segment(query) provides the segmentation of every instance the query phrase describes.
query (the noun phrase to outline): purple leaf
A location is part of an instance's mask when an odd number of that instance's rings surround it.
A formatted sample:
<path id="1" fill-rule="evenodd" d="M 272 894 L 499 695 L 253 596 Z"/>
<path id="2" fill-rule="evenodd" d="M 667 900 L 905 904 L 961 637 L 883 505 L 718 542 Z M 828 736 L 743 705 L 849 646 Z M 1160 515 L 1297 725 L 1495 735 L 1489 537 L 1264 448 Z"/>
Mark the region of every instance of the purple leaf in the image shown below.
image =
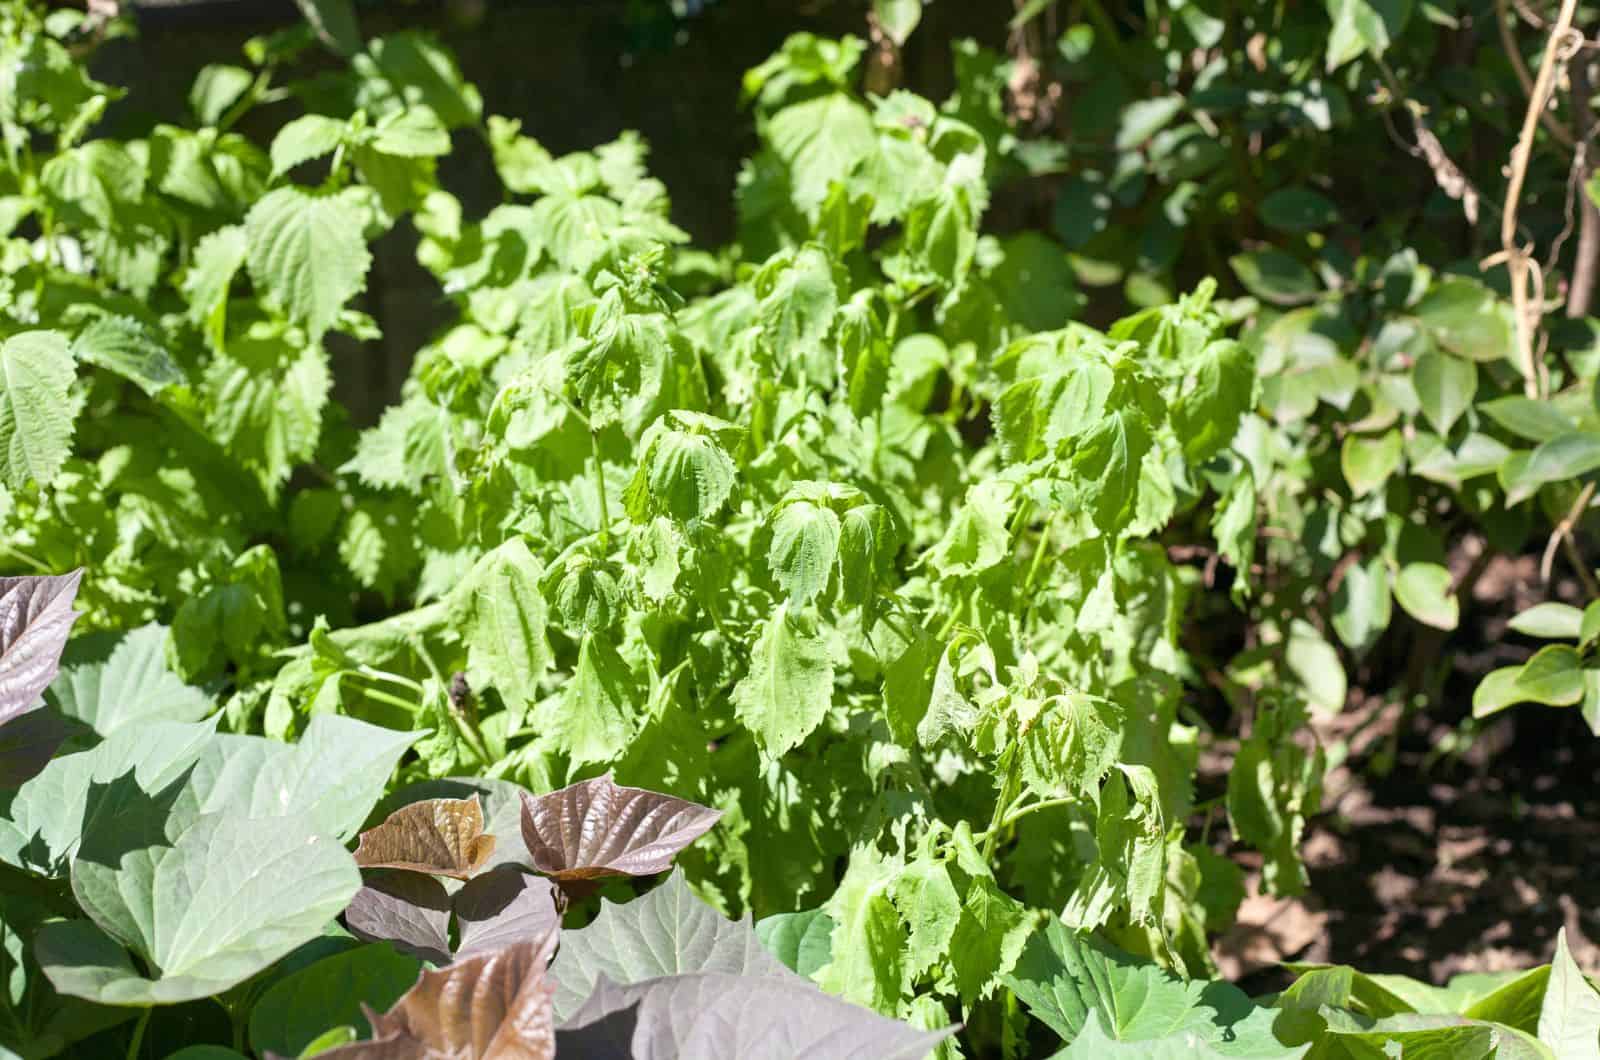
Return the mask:
<path id="1" fill-rule="evenodd" d="M 523 794 L 522 832 L 536 870 L 560 881 L 586 880 L 607 876 L 645 876 L 666 871 L 676 853 L 710 829 L 721 816 L 721 811 L 652 791 L 615 785 L 609 773 L 542 796 Z"/>
<path id="2" fill-rule="evenodd" d="M 560 927 L 560 917 L 555 904 L 555 887 L 549 880 L 524 873 L 515 865 L 503 865 L 468 882 L 453 898 L 459 934 L 456 959 L 531 939 L 543 938 Z"/>
<path id="3" fill-rule="evenodd" d="M 695 973 L 648 980 L 620 987 L 603 978 L 582 1009 L 562 1024 L 556 1040 L 562 1055 L 598 1060 L 727 1060 L 759 1056 L 805 1057 L 809 1060 L 919 1060 L 957 1028 L 926 1032 L 831 996 L 797 976 L 778 978 L 740 976 L 723 973 Z"/>
<path id="4" fill-rule="evenodd" d="M 409 872 L 393 872 L 370 876 L 345 910 L 346 925 L 355 936 L 366 941 L 388 941 L 401 951 L 436 964 L 447 964 L 450 959 L 449 925 L 451 912 L 450 899 L 441 883 L 433 877 Z"/>
<path id="5" fill-rule="evenodd" d="M 41 771 L 67 736 L 73 732 L 74 726 L 53 709 L 32 710 L 0 726 L 0 790 L 19 787 Z"/>
<path id="6" fill-rule="evenodd" d="M 0 578 L 0 725 L 34 708 L 59 669 L 60 656 L 78 612 L 71 609 L 82 576 L 82 569 L 60 576 L 31 576 Z"/>

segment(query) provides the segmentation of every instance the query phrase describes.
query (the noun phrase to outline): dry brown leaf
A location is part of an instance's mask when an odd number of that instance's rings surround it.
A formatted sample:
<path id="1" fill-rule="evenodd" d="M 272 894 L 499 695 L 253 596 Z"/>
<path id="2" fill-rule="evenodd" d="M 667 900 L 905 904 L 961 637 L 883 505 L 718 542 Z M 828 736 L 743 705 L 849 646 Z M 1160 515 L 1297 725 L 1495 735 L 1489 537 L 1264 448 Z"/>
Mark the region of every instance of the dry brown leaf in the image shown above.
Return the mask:
<path id="1" fill-rule="evenodd" d="M 495 848 L 495 837 L 483 833 L 484 818 L 478 796 L 467 799 L 432 799 L 410 804 L 395 811 L 382 824 L 361 834 L 355 856 L 357 864 L 365 868 L 399 868 L 462 879 L 468 878 L 485 865 Z"/>

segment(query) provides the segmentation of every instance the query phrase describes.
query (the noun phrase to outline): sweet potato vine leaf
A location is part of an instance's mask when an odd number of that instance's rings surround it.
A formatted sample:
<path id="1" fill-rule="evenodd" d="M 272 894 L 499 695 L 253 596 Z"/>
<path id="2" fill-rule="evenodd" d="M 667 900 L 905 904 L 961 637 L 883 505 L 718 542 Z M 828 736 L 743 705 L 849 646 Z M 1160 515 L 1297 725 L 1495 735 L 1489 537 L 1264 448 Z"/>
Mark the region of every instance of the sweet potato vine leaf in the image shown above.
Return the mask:
<path id="1" fill-rule="evenodd" d="M 517 866 L 503 865 L 468 882 L 453 898 L 459 936 L 456 949 L 458 958 L 517 944 L 531 938 L 541 938 L 561 927 L 554 886 L 549 880 L 524 873 Z"/>
<path id="2" fill-rule="evenodd" d="M 562 1025 L 556 1040 L 562 1054 L 600 1060 L 729 1060 L 758 1056 L 804 1057 L 808 1060 L 920 1060 L 957 1028 L 926 1032 L 829 995 L 799 977 L 765 978 L 710 972 L 664 977 L 622 987 L 603 979 L 580 1011 Z"/>
<path id="3" fill-rule="evenodd" d="M 609 773 L 542 796 L 523 794 L 522 832 L 536 870 L 559 881 L 587 880 L 600 877 L 652 875 L 667 870 L 676 854 L 711 828 L 721 816 L 721 811 L 659 793 L 614 784 Z"/>
<path id="4" fill-rule="evenodd" d="M 331 1060 L 467 1060 L 546 1060 L 555 1056 L 554 1016 L 551 1001 L 552 987 L 545 974 L 557 936 L 553 933 L 468 957 L 442 969 L 424 972 L 416 985 L 385 1013 L 366 1013 L 375 1035 L 371 1041 L 358 1042 L 318 1054 Z"/>
<path id="5" fill-rule="evenodd" d="M 0 726 L 39 705 L 42 693 L 58 673 L 60 657 L 77 614 L 72 607 L 82 575 L 80 570 L 59 576 L 33 576 L 0 578 Z"/>
<path id="6" fill-rule="evenodd" d="M 397 871 L 368 876 L 344 912 L 345 926 L 358 938 L 371 942 L 388 941 L 400 951 L 439 965 L 448 964 L 451 953 L 450 933 L 451 897 L 441 882 L 430 876 L 409 872 Z"/>
<path id="7" fill-rule="evenodd" d="M 395 811 L 380 825 L 361 834 L 355 857 L 362 868 L 398 868 L 466 880 L 482 868 L 494 851 L 496 838 L 484 833 L 484 815 L 478 797 L 465 799 L 430 799 L 405 806 Z"/>
<path id="8" fill-rule="evenodd" d="M 505 864 L 474 877 L 451 896 L 439 879 L 411 872 L 389 872 L 370 877 L 345 911 L 345 924 L 355 936 L 370 941 L 388 941 L 400 950 L 439 965 L 450 963 L 453 954 L 460 958 L 542 937 L 560 926 L 554 886 L 548 879 L 527 874 L 517 866 Z M 458 940 L 452 947 L 450 925 L 455 918 Z"/>
<path id="9" fill-rule="evenodd" d="M 792 974 L 765 949 L 748 919 L 731 922 L 693 894 L 681 871 L 675 871 L 666 882 L 639 899 L 620 905 L 603 900 L 595 920 L 584 928 L 566 932 L 551 974 L 556 981 L 556 1010 L 562 1018 L 573 1016 L 602 981 L 625 986 L 666 976 L 710 972 L 749 978 L 785 976 Z"/>

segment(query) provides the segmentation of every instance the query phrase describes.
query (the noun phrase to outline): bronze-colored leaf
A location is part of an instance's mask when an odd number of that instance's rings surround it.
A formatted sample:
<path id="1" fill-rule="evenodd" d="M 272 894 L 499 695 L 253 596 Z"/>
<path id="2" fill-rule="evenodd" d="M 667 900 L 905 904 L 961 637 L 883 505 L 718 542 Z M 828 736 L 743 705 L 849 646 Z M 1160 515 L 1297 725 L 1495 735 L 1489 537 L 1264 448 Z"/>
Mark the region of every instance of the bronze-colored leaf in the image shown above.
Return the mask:
<path id="1" fill-rule="evenodd" d="M 431 799 L 406 805 L 395 811 L 380 825 L 361 834 L 355 856 L 357 864 L 365 868 L 398 868 L 463 879 L 469 878 L 488 861 L 495 847 L 495 837 L 483 833 L 483 811 L 477 796 L 467 799 Z"/>
<path id="2" fill-rule="evenodd" d="M 721 816 L 721 811 L 660 793 L 616 785 L 608 774 L 541 796 L 523 795 L 522 831 L 535 869 L 561 882 L 619 875 L 636 876 L 652 875 L 667 870 L 675 854 L 710 829 Z"/>
<path id="3" fill-rule="evenodd" d="M 444 969 L 424 973 L 416 986 L 374 1024 L 375 1037 L 404 1036 L 420 1041 L 440 1055 L 481 1060 L 536 1060 L 554 1055 L 553 984 L 544 976 L 556 937 L 553 932 L 542 939 L 533 939 L 462 959 Z"/>
<path id="4" fill-rule="evenodd" d="M 551 1060 L 555 1055 L 553 985 L 545 974 L 558 937 L 554 929 L 546 935 L 465 957 L 446 967 L 423 972 L 415 986 L 383 1014 L 364 1009 L 374 1038 L 317 1054 L 328 1060 Z"/>

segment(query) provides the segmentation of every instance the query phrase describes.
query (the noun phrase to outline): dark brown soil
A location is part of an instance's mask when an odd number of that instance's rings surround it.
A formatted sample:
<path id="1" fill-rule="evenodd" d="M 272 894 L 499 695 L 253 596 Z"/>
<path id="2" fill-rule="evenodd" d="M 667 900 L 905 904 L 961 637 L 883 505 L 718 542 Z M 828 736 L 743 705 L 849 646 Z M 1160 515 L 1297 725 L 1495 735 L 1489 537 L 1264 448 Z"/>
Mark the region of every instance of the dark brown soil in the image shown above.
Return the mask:
<path id="1" fill-rule="evenodd" d="M 1558 930 L 1564 927 L 1576 961 L 1592 973 L 1600 970 L 1600 795 L 1600 744 L 1577 710 L 1524 705 L 1479 723 L 1470 718 L 1471 689 L 1488 669 L 1525 659 L 1534 643 L 1507 632 L 1506 619 L 1547 596 L 1538 582 L 1537 557 L 1492 562 L 1477 584 L 1467 622 L 1439 648 L 1446 677 L 1434 703 L 1405 712 L 1399 701 L 1354 690 L 1346 712 L 1316 724 L 1325 747 L 1347 746 L 1350 757 L 1328 773 L 1322 814 L 1308 827 L 1303 847 L 1312 894 L 1300 899 L 1250 898 L 1241 912 L 1241 925 L 1217 943 L 1220 964 L 1256 993 L 1280 989 L 1289 979 L 1273 962 L 1286 959 L 1352 964 L 1366 971 L 1400 973 L 1438 984 L 1459 973 L 1527 968 L 1551 959 Z M 1550 596 L 1576 596 L 1575 588 L 1559 583 Z"/>

